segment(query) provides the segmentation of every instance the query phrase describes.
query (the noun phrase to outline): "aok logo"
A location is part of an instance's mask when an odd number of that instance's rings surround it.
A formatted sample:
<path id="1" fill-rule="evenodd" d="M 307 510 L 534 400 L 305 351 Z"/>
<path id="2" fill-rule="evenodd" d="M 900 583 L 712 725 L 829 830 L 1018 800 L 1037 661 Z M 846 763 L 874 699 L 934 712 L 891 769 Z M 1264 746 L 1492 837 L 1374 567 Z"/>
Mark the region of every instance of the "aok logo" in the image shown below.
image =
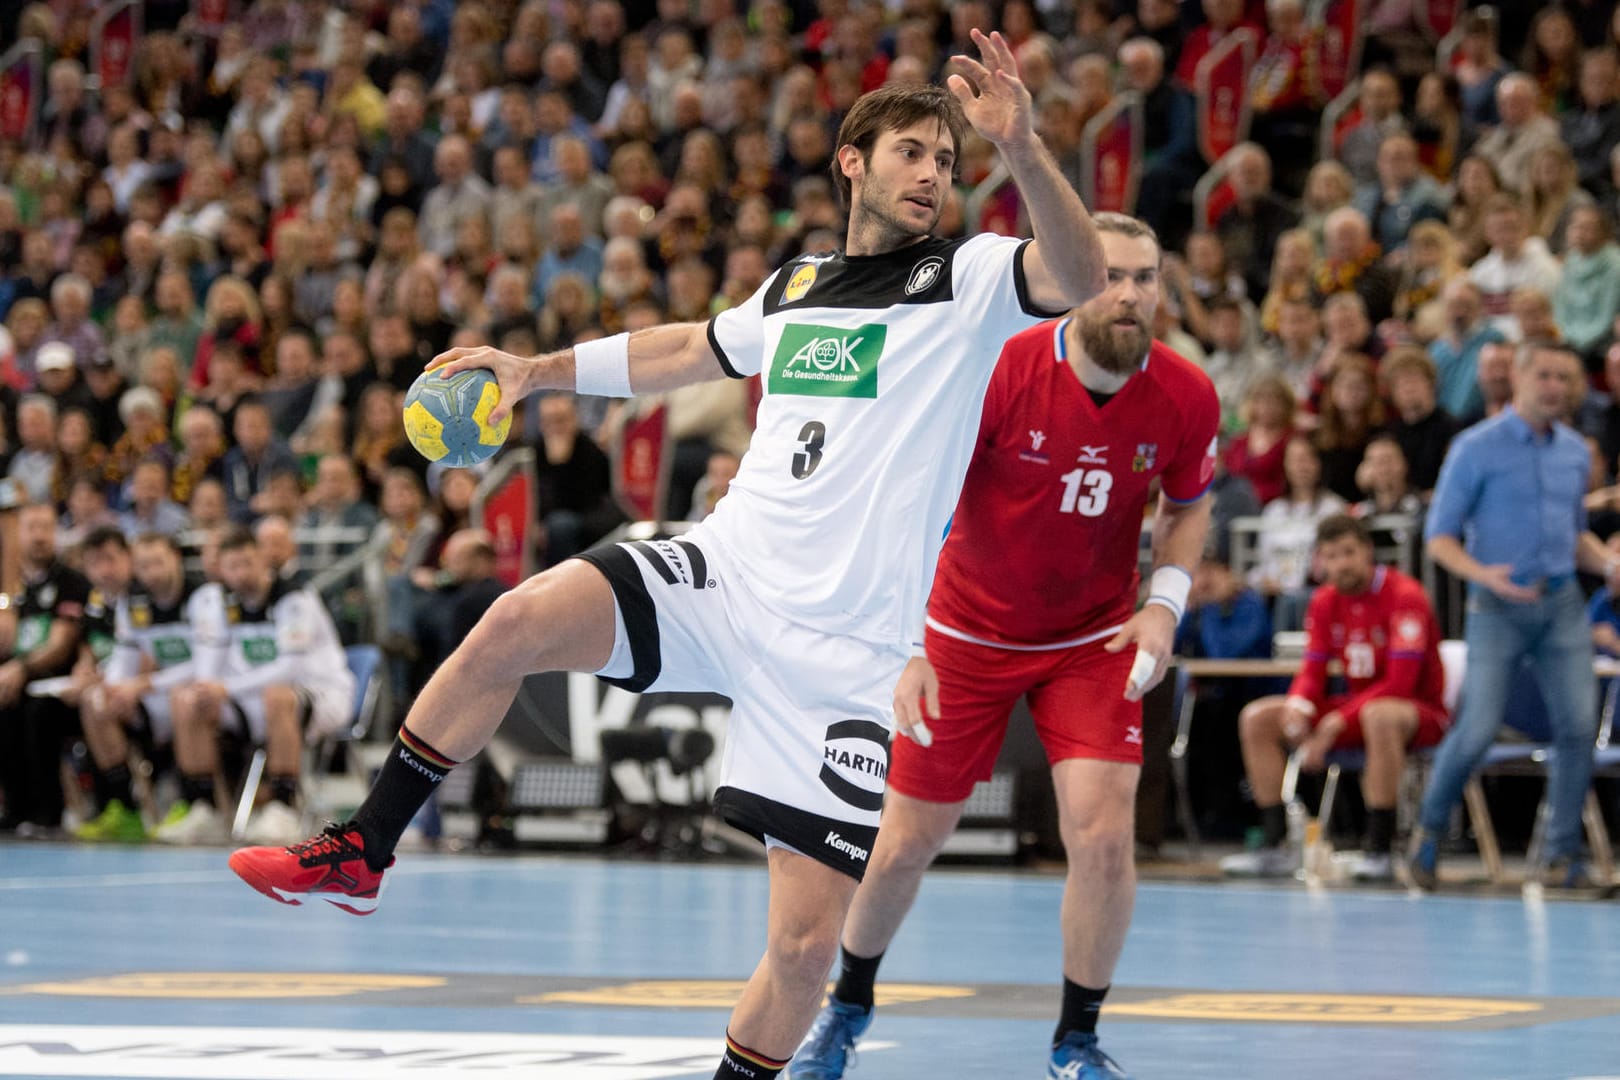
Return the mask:
<path id="1" fill-rule="evenodd" d="M 773 358 L 768 383 L 768 392 L 814 396 L 872 398 L 877 397 L 877 374 L 886 336 L 886 327 L 871 324 L 853 328 L 792 324 L 784 329 Z"/>
<path id="2" fill-rule="evenodd" d="M 841 800 L 858 809 L 872 811 L 881 809 L 889 761 L 888 730 L 875 722 L 851 719 L 837 722 L 828 727 L 823 750 L 824 759 L 819 776 L 820 781 Z"/>

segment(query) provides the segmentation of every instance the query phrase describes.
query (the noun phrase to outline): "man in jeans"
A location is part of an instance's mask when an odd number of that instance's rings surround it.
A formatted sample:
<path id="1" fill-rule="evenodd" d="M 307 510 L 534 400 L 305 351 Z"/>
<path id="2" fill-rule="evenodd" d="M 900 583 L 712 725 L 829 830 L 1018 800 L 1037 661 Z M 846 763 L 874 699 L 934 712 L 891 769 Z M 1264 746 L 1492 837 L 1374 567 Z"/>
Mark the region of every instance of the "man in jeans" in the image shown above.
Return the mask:
<path id="1" fill-rule="evenodd" d="M 1501 729 L 1510 683 L 1526 659 L 1535 665 L 1552 729 L 1555 749 L 1550 766 L 1544 864 L 1533 869 L 1547 886 L 1577 888 L 1590 884 L 1581 856 L 1581 812 L 1591 773 L 1597 707 L 1591 642 L 1576 570 L 1602 575 L 1613 589 L 1620 580 L 1620 561 L 1588 529 L 1582 500 L 1590 458 L 1581 436 L 1553 418 L 1563 413 L 1584 376 L 1577 356 L 1560 344 L 1527 341 L 1516 352 L 1513 401 L 1502 412 L 1459 435 L 1442 467 L 1426 527 L 1427 551 L 1442 568 L 1469 583 L 1467 628 L 1468 661 L 1459 714 L 1439 750 L 1424 798 L 1409 865 L 1412 881 L 1424 890 L 1436 887 L 1439 838 L 1465 784 Z"/>

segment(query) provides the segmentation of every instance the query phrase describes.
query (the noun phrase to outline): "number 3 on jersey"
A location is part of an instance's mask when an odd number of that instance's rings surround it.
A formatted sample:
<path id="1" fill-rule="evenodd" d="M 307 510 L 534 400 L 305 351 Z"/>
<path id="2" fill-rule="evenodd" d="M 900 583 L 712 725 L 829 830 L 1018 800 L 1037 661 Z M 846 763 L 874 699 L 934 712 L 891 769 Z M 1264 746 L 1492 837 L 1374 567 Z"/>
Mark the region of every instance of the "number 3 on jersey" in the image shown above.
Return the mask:
<path id="1" fill-rule="evenodd" d="M 1065 484 L 1060 508 L 1063 513 L 1076 512 L 1084 516 L 1096 517 L 1102 515 L 1106 509 L 1112 484 L 1112 474 L 1101 469 L 1075 469 L 1059 478 Z"/>
<path id="2" fill-rule="evenodd" d="M 808 478 L 820 464 L 825 443 L 826 425 L 819 421 L 809 421 L 801 429 L 796 440 L 803 448 L 791 456 L 791 471 L 794 478 L 801 480 Z"/>

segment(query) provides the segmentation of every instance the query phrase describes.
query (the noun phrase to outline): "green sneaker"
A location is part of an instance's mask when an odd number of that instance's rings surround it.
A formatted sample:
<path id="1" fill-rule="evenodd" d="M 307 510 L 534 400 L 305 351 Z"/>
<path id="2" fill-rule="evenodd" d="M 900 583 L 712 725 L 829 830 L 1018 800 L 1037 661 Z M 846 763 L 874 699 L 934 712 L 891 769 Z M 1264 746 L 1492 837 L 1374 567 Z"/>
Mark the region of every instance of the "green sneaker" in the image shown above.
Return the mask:
<path id="1" fill-rule="evenodd" d="M 149 837 L 138 810 L 124 805 L 120 799 L 110 799 L 102 812 L 95 818 L 85 823 L 75 830 L 75 836 L 80 840 L 96 842 L 141 843 Z"/>
<path id="2" fill-rule="evenodd" d="M 190 810 L 190 804 L 187 800 L 179 799 L 170 806 L 166 814 L 153 831 L 160 836 L 166 829 L 177 824 L 186 818 Z"/>

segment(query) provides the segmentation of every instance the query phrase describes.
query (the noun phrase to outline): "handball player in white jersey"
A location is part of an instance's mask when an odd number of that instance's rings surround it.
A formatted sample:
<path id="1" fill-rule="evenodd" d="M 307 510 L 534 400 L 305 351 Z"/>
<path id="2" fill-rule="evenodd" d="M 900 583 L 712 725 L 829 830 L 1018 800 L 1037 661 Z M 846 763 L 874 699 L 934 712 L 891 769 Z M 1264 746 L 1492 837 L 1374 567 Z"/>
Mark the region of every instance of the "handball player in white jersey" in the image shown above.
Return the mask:
<path id="1" fill-rule="evenodd" d="M 1030 98 L 1003 38 L 974 32 L 984 62 L 959 57 L 948 87 L 889 86 L 860 98 L 842 124 L 832 173 L 851 212 L 845 250 L 801 257 L 780 268 L 750 300 L 704 324 L 669 325 L 528 359 L 487 348 L 453 349 L 433 361 L 440 372 L 490 368 L 500 381 L 502 415 L 528 393 L 551 388 L 629 397 L 725 376 L 761 375 L 764 392 L 754 439 L 728 494 L 709 519 L 675 541 L 613 546 L 554 567 L 499 599 L 415 701 L 373 789 L 353 820 L 287 849 L 245 848 L 230 863 L 250 885 L 284 903 L 320 898 L 357 914 L 372 910 L 399 835 L 445 773 L 488 743 L 528 672 L 582 670 L 638 690 L 709 690 L 729 695 L 734 704 L 715 807 L 726 819 L 766 839 L 771 882 L 768 947 L 731 1018 L 717 1079 L 777 1077 L 816 1013 L 845 913 L 872 850 L 888 761 L 894 687 L 911 653 L 913 623 L 926 602 L 938 553 L 971 453 L 986 384 L 1006 338 L 1095 296 L 1104 284 L 1102 246 L 1084 208 L 1032 131 Z M 998 148 L 1017 183 L 1035 235 L 1030 242 L 985 235 L 955 242 L 933 238 L 968 124 Z"/>

